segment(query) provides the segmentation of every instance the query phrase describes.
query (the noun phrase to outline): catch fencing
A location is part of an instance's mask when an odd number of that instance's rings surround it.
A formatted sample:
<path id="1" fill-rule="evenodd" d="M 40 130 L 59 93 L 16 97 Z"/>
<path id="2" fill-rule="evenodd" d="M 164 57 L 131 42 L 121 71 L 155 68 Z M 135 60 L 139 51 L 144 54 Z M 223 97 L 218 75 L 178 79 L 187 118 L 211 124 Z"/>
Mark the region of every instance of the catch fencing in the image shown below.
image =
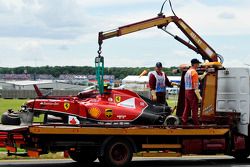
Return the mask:
<path id="1" fill-rule="evenodd" d="M 0 97 L 6 99 L 31 99 L 37 97 L 37 95 L 35 91 L 33 90 L 0 90 Z M 75 96 L 81 91 L 77 90 L 54 90 L 50 92 L 50 93 L 47 91 L 41 91 L 45 94 L 49 93 L 50 94 L 48 95 L 57 96 L 70 96 L 70 95 Z"/>

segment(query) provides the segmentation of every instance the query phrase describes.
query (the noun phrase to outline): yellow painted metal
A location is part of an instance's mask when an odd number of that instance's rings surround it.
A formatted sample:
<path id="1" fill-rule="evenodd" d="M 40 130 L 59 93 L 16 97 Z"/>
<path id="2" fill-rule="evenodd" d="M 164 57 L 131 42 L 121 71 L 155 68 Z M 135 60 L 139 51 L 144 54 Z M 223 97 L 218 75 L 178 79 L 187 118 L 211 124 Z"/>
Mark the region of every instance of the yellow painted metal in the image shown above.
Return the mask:
<path id="1" fill-rule="evenodd" d="M 207 62 L 201 65 L 204 66 L 210 66 L 220 68 L 224 66 L 220 63 L 222 62 Z"/>
<path id="2" fill-rule="evenodd" d="M 123 35 L 134 32 L 146 29 L 157 26 L 162 25 L 166 26 L 168 24 L 173 21 L 172 17 L 167 17 L 163 18 L 159 18 L 152 20 L 150 20 L 138 23 L 139 24 L 134 24 L 124 27 L 120 28 L 119 31 L 120 35 Z"/>
<path id="3" fill-rule="evenodd" d="M 170 23 L 172 22 L 176 24 L 177 26 L 188 38 L 196 47 L 194 47 L 203 57 L 203 59 L 207 59 L 210 61 L 214 62 L 218 61 L 217 58 L 217 54 L 213 49 L 213 48 L 206 43 L 190 26 L 181 19 L 176 16 L 168 16 L 162 15 L 154 18 L 149 19 L 131 24 L 124 26 L 120 27 L 117 29 L 105 32 L 103 32 L 99 33 L 99 43 L 102 43 L 104 39 L 105 40 L 111 38 L 120 36 L 139 31 L 154 27 L 156 27 L 160 28 L 165 27 Z M 180 42 L 186 45 L 190 48 L 191 46 L 189 45 L 185 42 Z M 174 37 L 177 38 L 177 36 Z"/>
<path id="4" fill-rule="evenodd" d="M 216 110 L 216 97 L 217 89 L 216 91 L 217 85 L 217 73 L 208 73 L 205 79 L 205 86 L 203 92 L 203 104 L 201 110 L 201 117 L 207 117 L 214 118 Z M 204 119 L 203 121 L 205 121 Z"/>
<path id="5" fill-rule="evenodd" d="M 210 58 L 215 57 L 217 56 L 215 51 L 198 35 L 194 30 L 192 30 L 190 26 L 185 23 L 181 18 L 180 20 L 179 18 L 177 26 L 178 25 L 183 31 L 184 29 L 184 33 L 187 33 L 189 38 L 191 38 L 190 40 L 192 39 L 193 40 L 195 45 L 199 46 L 199 48 L 200 48 L 208 55 L 209 55 Z"/>
<path id="6" fill-rule="evenodd" d="M 160 152 L 148 152 L 140 154 L 144 157 L 180 157 L 181 155 L 181 153 L 174 153 Z"/>
<path id="7" fill-rule="evenodd" d="M 168 17 L 158 17 L 151 19 L 146 20 L 141 22 L 139 22 L 132 24 L 126 26 L 120 27 L 117 29 L 113 31 L 103 32 L 99 38 L 103 40 L 106 39 L 112 38 L 112 37 L 125 35 L 131 33 L 142 30 L 150 28 L 157 26 L 165 26 L 169 24 L 171 22 L 173 22 L 173 18 L 170 16 Z"/>
<path id="8" fill-rule="evenodd" d="M 112 38 L 113 37 L 120 36 L 118 34 L 118 30 L 110 32 L 109 32 L 102 34 L 102 38 L 105 39 Z"/>
<path id="9" fill-rule="evenodd" d="M 152 128 L 115 128 L 93 127 L 77 127 L 57 126 L 32 126 L 34 127 L 29 127 L 29 129 L 30 133 L 37 134 L 65 134 L 80 135 L 78 134 L 87 135 L 162 135 L 169 136 L 173 135 L 180 136 L 192 136 L 211 135 L 222 135 L 226 134 L 229 130 L 228 128 L 214 129 L 215 128 L 199 129 L 174 129 Z"/>
<path id="10" fill-rule="evenodd" d="M 142 144 L 142 148 L 145 149 L 145 148 L 150 149 L 160 148 L 163 149 L 178 149 L 183 147 L 179 144 Z"/>

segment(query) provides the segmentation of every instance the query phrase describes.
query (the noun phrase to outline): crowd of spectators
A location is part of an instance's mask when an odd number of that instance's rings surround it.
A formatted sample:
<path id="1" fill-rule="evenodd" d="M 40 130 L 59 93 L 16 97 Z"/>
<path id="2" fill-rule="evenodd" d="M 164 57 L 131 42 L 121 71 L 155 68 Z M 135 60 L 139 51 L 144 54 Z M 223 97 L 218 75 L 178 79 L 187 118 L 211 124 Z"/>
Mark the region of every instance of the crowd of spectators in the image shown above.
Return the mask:
<path id="1" fill-rule="evenodd" d="M 77 79 L 82 80 L 86 79 L 89 80 L 95 80 L 96 78 L 96 76 L 94 75 L 82 75 L 66 74 L 62 74 L 57 78 L 54 77 L 50 74 L 0 74 L 0 80 L 52 80 L 56 79 L 61 80 L 73 80 Z M 104 75 L 104 80 L 113 80 L 115 79 L 114 75 Z"/>

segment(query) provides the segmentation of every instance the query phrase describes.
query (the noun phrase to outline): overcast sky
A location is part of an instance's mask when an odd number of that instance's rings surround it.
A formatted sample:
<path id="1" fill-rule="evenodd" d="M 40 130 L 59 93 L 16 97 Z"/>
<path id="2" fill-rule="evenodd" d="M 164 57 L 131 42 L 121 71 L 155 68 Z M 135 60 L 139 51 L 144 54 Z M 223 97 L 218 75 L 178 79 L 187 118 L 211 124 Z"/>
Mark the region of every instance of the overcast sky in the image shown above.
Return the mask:
<path id="1" fill-rule="evenodd" d="M 159 12 L 163 0 L 0 0 L 0 67 L 33 66 L 42 66 L 46 65 L 55 66 L 69 65 L 86 66 L 94 66 L 94 57 L 97 56 L 97 36 L 99 31 L 105 31 L 138 21 L 155 17 Z M 247 66 L 244 64 L 250 64 L 250 0 L 244 0 L 172 0 L 173 6 L 176 13 L 179 17 L 183 19 L 208 43 L 213 47 L 215 51 L 223 56 L 225 60 L 224 66 Z M 153 28 L 128 35 L 104 41 L 103 48 L 103 55 L 105 58 L 105 66 L 127 66 L 131 67 L 142 66 L 154 66 L 155 62 L 160 61 L 167 67 L 187 63 L 194 57 L 201 59 L 201 57 L 178 42 L 162 31 L 156 28 Z M 181 34 L 174 25 L 169 25 L 168 30 L 181 36 Z M 167 3 L 164 9 L 165 15 L 172 15 Z"/>

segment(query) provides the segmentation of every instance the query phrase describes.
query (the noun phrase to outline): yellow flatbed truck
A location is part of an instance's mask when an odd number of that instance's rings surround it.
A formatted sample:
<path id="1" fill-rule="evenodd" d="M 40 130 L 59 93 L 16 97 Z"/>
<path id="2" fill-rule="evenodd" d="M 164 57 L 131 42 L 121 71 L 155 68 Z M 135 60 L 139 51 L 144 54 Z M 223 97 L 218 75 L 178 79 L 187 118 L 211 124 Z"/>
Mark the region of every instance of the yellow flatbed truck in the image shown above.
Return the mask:
<path id="1" fill-rule="evenodd" d="M 250 152 L 249 146 L 250 96 L 250 71 L 246 68 L 224 68 L 222 65 L 222 57 L 215 52 L 192 28 L 176 15 L 167 17 L 161 13 L 157 17 L 139 22 L 120 27 L 111 31 L 99 33 L 98 41 L 99 45 L 98 56 L 95 61 L 98 68 L 97 72 L 99 88 L 100 93 L 103 94 L 103 58 L 101 55 L 103 41 L 110 38 L 120 36 L 153 27 L 157 27 L 170 34 L 177 40 L 202 56 L 203 59 L 208 61 L 205 68 L 209 70 L 204 80 L 201 84 L 202 88 L 202 100 L 200 110 L 200 125 L 189 125 L 185 126 L 181 125 L 138 125 L 114 124 L 110 125 L 102 124 L 83 124 L 79 125 L 59 124 L 53 124 L 22 126 L 0 125 L 0 146 L 7 149 L 9 155 L 20 155 L 17 151 L 17 148 L 25 149 L 27 152 L 21 155 L 26 156 L 37 157 L 42 154 L 61 151 L 67 152 L 72 159 L 80 163 L 86 164 L 92 162 L 98 158 L 100 162 L 109 166 L 125 166 L 130 162 L 134 153 L 140 153 L 141 156 L 178 156 L 194 154 L 203 155 L 220 153 L 227 155 L 231 155 L 238 159 L 244 159 L 248 157 Z M 182 78 L 181 82 L 177 108 L 177 118 L 182 115 L 185 106 L 184 102 L 185 96 L 184 80 L 185 68 L 182 73 Z M 172 22 L 176 24 L 179 29 L 185 34 L 192 44 L 172 34 L 167 31 L 167 25 Z M 49 103 L 49 105 L 55 105 L 55 103 Z M 202 68 L 199 71 L 204 72 Z M 42 102 L 41 106 L 45 106 Z M 68 109 L 66 105 L 64 108 Z"/>
<path id="2" fill-rule="evenodd" d="M 195 127 L 191 125 L 183 127 L 184 126 L 175 126 L 171 127 L 163 126 L 118 126 L 90 125 L 86 126 L 59 125 L 41 125 L 23 126 L 1 125 L 0 128 L 1 133 L 0 133 L 2 145 L 7 149 L 9 155 L 15 155 L 37 157 L 42 154 L 46 154 L 50 152 L 59 152 L 63 151 L 68 153 L 71 158 L 76 161 L 84 164 L 92 162 L 98 158 L 101 163 L 112 166 L 123 166 L 128 164 L 131 160 L 133 156 L 133 153 L 137 153 L 141 156 L 150 157 L 179 157 L 183 155 L 194 154 L 204 155 L 211 154 L 215 154 L 219 153 L 229 155 L 233 155 L 238 158 L 247 158 L 241 153 L 245 153 L 244 142 L 245 140 L 243 136 L 234 135 L 230 126 L 215 126 L 211 125 Z M 18 153 L 16 148 L 21 148 L 26 150 L 26 153 Z"/>

